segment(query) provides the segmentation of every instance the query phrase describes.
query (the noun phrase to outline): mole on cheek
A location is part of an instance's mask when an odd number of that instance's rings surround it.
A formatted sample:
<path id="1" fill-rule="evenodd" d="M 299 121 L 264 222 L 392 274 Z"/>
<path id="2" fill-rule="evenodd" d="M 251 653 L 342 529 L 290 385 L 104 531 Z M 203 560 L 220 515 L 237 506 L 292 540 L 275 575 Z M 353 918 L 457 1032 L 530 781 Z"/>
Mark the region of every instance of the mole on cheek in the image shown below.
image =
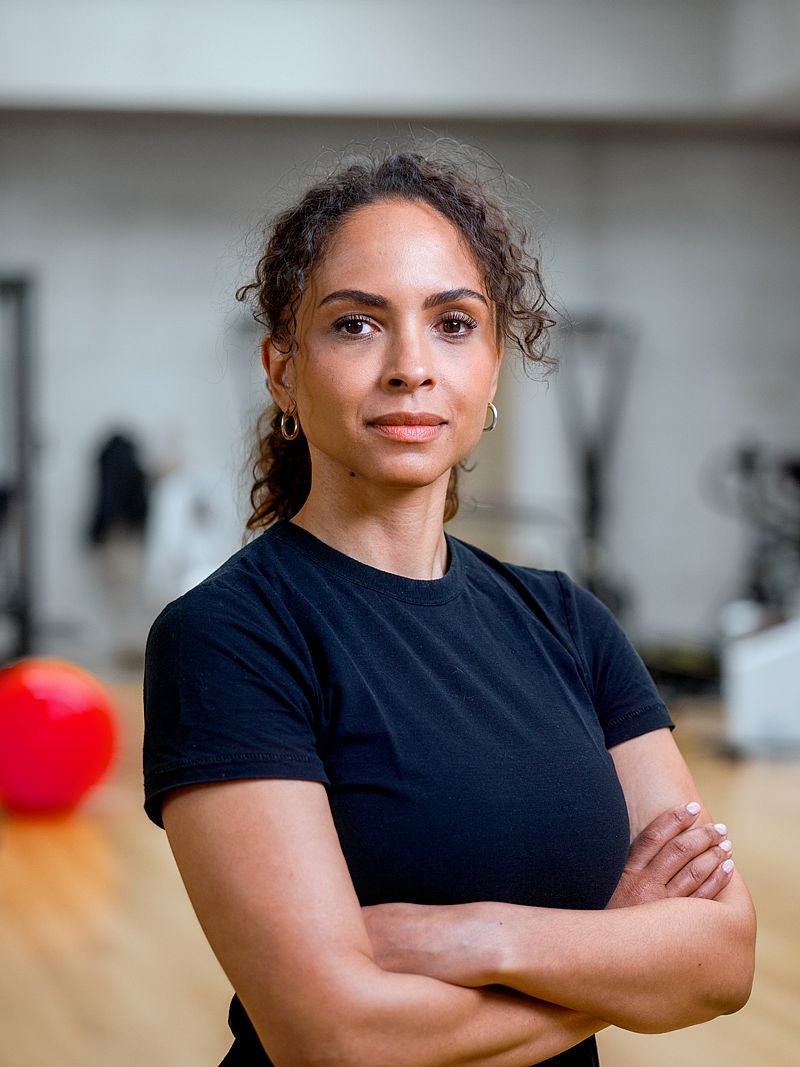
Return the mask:
<path id="1" fill-rule="evenodd" d="M 353 471 L 349 471 L 349 476 L 355 478 L 356 476 L 355 472 Z"/>

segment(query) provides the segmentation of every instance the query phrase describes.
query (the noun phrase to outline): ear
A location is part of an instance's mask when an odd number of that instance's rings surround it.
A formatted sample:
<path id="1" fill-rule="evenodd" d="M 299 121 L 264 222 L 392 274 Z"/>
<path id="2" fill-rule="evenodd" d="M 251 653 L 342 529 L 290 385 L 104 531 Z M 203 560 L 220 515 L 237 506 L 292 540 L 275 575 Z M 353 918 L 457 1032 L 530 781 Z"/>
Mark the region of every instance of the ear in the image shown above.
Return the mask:
<path id="1" fill-rule="evenodd" d="M 261 359 L 266 373 L 271 394 L 276 404 L 284 411 L 292 410 L 295 406 L 294 397 L 295 375 L 295 368 L 294 361 L 290 355 L 276 348 L 271 338 L 267 336 L 261 341 Z"/>

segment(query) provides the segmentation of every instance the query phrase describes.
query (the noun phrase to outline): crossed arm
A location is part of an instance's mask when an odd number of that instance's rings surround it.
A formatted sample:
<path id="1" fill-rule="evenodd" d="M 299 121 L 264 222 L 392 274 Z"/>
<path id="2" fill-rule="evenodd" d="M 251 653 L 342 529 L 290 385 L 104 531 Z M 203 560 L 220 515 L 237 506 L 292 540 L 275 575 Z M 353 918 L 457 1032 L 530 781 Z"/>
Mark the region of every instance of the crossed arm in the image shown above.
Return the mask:
<path id="1" fill-rule="evenodd" d="M 671 780 L 683 778 L 682 761 L 667 731 L 657 731 L 620 746 L 614 757 L 629 800 L 633 828 L 645 827 L 633 843 L 623 877 L 606 912 L 562 911 L 491 902 L 443 907 L 388 904 L 364 910 L 377 962 L 386 969 L 423 973 L 450 982 L 471 986 L 499 983 L 535 997 L 593 1015 L 626 1029 L 655 1033 L 695 1024 L 738 1009 L 749 997 L 753 969 L 754 919 L 750 898 L 731 861 L 726 826 L 707 822 L 681 804 L 652 819 L 652 809 L 671 799 Z M 656 775 L 649 772 L 652 754 L 658 753 Z"/>
<path id="2" fill-rule="evenodd" d="M 754 923 L 751 900 L 737 872 L 724 871 L 723 835 L 712 827 L 707 812 L 687 813 L 685 803 L 698 797 L 693 781 L 667 730 L 658 730 L 611 750 L 627 799 L 634 835 L 656 822 L 637 842 L 619 888 L 607 911 L 580 912 L 520 907 L 495 902 L 439 908 L 388 905 L 361 910 L 340 849 L 323 786 L 313 782 L 262 780 L 189 787 L 171 792 L 162 809 L 170 843 L 199 920 L 273 1061 L 280 1067 L 375 1067 L 386 1064 L 395 1067 L 523 1067 L 555 1055 L 612 1022 L 632 1030 L 671 1030 L 738 1009 L 747 998 L 752 978 Z"/>

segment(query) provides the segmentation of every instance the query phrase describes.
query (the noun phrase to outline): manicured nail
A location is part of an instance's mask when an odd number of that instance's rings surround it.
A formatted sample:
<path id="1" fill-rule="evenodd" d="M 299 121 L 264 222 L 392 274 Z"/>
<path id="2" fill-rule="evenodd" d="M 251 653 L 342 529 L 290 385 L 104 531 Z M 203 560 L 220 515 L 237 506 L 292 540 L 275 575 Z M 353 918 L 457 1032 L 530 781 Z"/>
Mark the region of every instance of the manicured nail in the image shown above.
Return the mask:
<path id="1" fill-rule="evenodd" d="M 695 815 L 699 813 L 701 809 L 701 805 L 696 802 L 691 802 L 686 805 L 686 809 L 690 814 Z"/>
<path id="2" fill-rule="evenodd" d="M 722 823 L 718 823 L 714 825 L 715 830 L 721 835 L 726 835 L 727 831 L 727 826 Z"/>
<path id="3" fill-rule="evenodd" d="M 729 853 L 732 849 L 732 844 L 730 840 L 723 840 L 718 847 L 722 850 Z"/>
<path id="4" fill-rule="evenodd" d="M 721 864 L 722 868 L 725 873 L 730 873 L 734 868 L 734 861 L 731 859 L 727 859 Z"/>

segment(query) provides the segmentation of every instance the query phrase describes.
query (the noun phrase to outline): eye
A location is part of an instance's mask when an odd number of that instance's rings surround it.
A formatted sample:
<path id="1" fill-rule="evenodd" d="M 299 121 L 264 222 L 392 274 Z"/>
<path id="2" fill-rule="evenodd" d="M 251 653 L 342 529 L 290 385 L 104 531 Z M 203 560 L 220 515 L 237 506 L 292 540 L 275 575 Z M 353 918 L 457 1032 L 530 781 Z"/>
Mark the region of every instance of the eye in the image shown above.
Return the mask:
<path id="1" fill-rule="evenodd" d="M 465 313 L 459 312 L 449 312 L 440 320 L 440 324 L 445 335 L 454 337 L 463 336 L 467 334 L 476 328 L 478 324 L 475 319 Z"/>
<path id="2" fill-rule="evenodd" d="M 349 314 L 338 319 L 333 323 L 332 330 L 335 333 L 351 337 L 358 338 L 369 336 L 369 331 L 363 328 L 372 324 L 371 320 L 366 316 L 355 314 Z"/>

